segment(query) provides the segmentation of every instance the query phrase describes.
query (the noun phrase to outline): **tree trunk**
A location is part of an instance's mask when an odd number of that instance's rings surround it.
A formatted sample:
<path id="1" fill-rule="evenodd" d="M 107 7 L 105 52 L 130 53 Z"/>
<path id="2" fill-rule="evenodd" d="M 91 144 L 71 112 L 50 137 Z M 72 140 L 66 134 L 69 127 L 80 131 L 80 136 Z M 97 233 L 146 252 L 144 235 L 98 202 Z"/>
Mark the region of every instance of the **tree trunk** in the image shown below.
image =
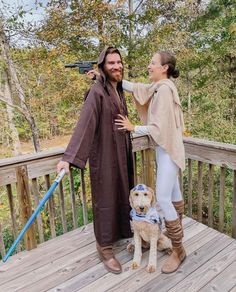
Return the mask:
<path id="1" fill-rule="evenodd" d="M 14 112 L 13 108 L 8 105 L 6 105 L 6 112 L 7 114 L 9 127 L 11 131 L 11 135 L 13 150 L 14 156 L 21 154 L 21 146 L 17 129 L 15 125 L 14 118 Z M 2 81 L 1 87 L 3 88 L 2 92 L 4 93 L 4 96 L 8 103 L 12 104 L 13 102 L 11 91 L 11 86 L 10 88 L 9 80 L 7 74 L 8 73 L 4 70 L 1 77 Z M 5 53 L 4 46 L 4 41 L 2 37 L 3 33 L 3 31 L 2 30 L 0 35 L 1 49 L 1 58 L 4 62 Z M 1 21 L 0 24 L 1 25 Z M 1 26 L 0 27 L 1 30 Z"/>
<path id="2" fill-rule="evenodd" d="M 104 48 L 103 33 L 103 17 L 102 15 L 98 15 L 98 19 L 97 17 L 98 23 L 98 27 L 99 43 L 99 51 L 101 52 Z"/>
<path id="3" fill-rule="evenodd" d="M 17 129 L 15 125 L 14 118 L 14 112 L 13 108 L 8 105 L 6 105 L 6 110 L 8 118 L 8 122 L 10 130 L 11 130 L 11 137 L 12 141 L 13 151 L 14 156 L 16 156 L 21 154 L 21 146 L 19 137 Z M 9 85 L 7 84 L 5 84 L 5 91 L 4 89 L 6 99 L 8 99 L 10 103 L 12 103 L 11 92 L 10 94 Z"/>
<path id="4" fill-rule="evenodd" d="M 2 54 L 2 58 L 3 60 L 6 64 L 7 65 L 5 71 L 7 78 L 9 87 L 9 91 L 12 98 L 13 92 L 13 83 L 17 92 L 17 96 L 18 96 L 20 102 L 21 108 L 24 112 L 25 117 L 30 125 L 30 126 L 32 133 L 32 138 L 34 146 L 36 152 L 40 151 L 39 134 L 39 132 L 34 119 L 28 107 L 25 102 L 25 96 L 24 91 L 21 85 L 17 75 L 15 67 L 12 61 L 10 56 L 9 47 L 4 30 L 1 19 L 0 20 L 0 37 Z M 9 104 L 13 104 L 13 101 L 11 97 L 11 101 L 7 100 Z"/>
<path id="5" fill-rule="evenodd" d="M 189 74 L 189 70 L 187 69 L 186 75 L 187 83 L 186 81 L 187 88 L 188 104 L 188 113 L 189 129 L 188 129 L 191 133 L 192 129 L 192 113 L 191 96 L 191 83 Z"/>
<path id="6" fill-rule="evenodd" d="M 39 131 L 36 125 L 34 117 L 31 114 L 30 118 L 30 122 L 29 122 L 31 127 L 32 135 L 32 139 L 35 151 L 38 152 L 40 151 L 39 135 Z"/>
<path id="7" fill-rule="evenodd" d="M 129 62 L 128 67 L 128 74 L 129 78 L 131 78 L 133 77 L 132 72 L 132 64 L 131 66 L 132 59 L 133 43 L 133 28 L 131 16 L 133 12 L 133 0 L 129 0 L 128 5 L 129 3 L 129 18 L 130 16 L 129 23 L 129 40 L 128 57 Z"/>

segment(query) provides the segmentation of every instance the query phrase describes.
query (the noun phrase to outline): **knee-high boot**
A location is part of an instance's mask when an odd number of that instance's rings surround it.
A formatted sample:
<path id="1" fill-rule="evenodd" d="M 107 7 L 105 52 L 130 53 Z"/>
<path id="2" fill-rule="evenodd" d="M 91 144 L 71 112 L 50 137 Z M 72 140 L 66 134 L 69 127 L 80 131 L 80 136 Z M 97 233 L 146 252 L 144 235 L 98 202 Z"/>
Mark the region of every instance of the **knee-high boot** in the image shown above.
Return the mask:
<path id="1" fill-rule="evenodd" d="M 184 235 L 182 222 L 184 211 L 184 200 L 180 200 L 182 201 L 172 202 L 172 204 L 173 204 L 178 216 L 180 220 L 180 222 L 182 229 L 182 238 Z M 169 238 L 170 238 L 167 229 L 164 233 L 164 235 L 165 235 Z"/>
<path id="2" fill-rule="evenodd" d="M 180 220 L 180 222 L 182 229 L 182 238 L 184 235 L 182 221 L 184 213 L 184 200 L 183 200 L 176 202 L 172 202 L 175 208 Z"/>
<path id="3" fill-rule="evenodd" d="M 177 270 L 180 265 L 186 257 L 186 253 L 184 248 L 182 244 L 182 228 L 179 217 L 175 220 L 171 221 L 165 221 L 166 228 L 170 239 L 171 239 L 172 245 L 172 253 L 163 265 L 162 270 L 163 273 L 171 273 Z"/>

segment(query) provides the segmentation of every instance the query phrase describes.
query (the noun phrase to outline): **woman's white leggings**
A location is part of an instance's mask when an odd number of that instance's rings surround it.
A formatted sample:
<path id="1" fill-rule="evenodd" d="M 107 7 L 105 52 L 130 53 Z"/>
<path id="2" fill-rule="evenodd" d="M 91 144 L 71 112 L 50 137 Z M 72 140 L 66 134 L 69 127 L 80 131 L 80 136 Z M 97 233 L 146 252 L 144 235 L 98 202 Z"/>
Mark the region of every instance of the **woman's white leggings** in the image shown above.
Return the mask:
<path id="1" fill-rule="evenodd" d="M 177 165 L 173 161 L 163 148 L 157 145 L 156 150 L 157 171 L 156 184 L 156 191 L 157 201 L 162 210 L 164 214 L 165 219 L 168 221 L 174 220 L 178 218 L 176 211 L 172 203 L 173 202 L 182 201 L 182 195 L 180 189 L 178 177 L 178 173 L 179 169 Z"/>
<path id="2" fill-rule="evenodd" d="M 164 216 L 167 221 L 171 221 L 177 219 L 177 214 L 172 202 L 177 202 L 182 200 L 182 195 L 180 189 L 178 177 L 178 172 L 179 170 L 178 166 L 174 163 L 170 157 L 162 147 L 158 146 L 156 148 L 157 174 L 156 183 L 156 193 L 157 201 L 163 212 Z M 147 135 L 150 134 L 149 127 L 147 126 L 135 126 L 135 133 Z"/>

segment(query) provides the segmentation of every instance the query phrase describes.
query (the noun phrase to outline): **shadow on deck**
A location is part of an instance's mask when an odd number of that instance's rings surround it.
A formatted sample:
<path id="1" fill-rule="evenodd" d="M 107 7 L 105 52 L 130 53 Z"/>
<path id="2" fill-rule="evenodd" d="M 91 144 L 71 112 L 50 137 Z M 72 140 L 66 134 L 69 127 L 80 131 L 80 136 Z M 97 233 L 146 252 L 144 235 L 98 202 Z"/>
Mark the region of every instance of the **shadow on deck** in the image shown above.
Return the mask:
<path id="1" fill-rule="evenodd" d="M 158 263 L 156 273 L 148 274 L 145 270 L 148 258 L 148 251 L 144 253 L 141 268 L 134 270 L 130 269 L 132 259 L 132 255 L 126 251 L 127 240 L 118 241 L 115 247 L 115 251 L 117 258 L 121 261 L 123 268 L 123 273 L 116 275 L 109 273 L 105 270 L 96 253 L 95 241 L 92 223 L 85 228 L 81 228 L 67 233 L 54 239 L 39 245 L 37 249 L 22 252 L 15 255 L 10 258 L 7 263 L 0 263 L 0 291 L 4 292 L 13 291 L 31 292 L 54 291 L 94 291 L 172 291 L 218 291 L 222 292 L 229 291 L 236 291 L 236 240 L 229 237 L 210 228 L 187 217 L 184 217 L 184 227 L 185 231 L 184 242 L 188 257 L 177 272 L 167 275 L 161 273 L 161 267 L 167 256 L 162 253 L 158 252 Z"/>

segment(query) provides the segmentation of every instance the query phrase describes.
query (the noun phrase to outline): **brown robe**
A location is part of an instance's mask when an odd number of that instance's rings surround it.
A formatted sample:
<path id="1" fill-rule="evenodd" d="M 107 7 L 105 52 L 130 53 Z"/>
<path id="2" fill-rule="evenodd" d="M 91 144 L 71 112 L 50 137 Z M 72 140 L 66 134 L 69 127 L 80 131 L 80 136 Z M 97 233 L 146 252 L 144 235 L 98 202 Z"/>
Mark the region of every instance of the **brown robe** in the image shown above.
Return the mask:
<path id="1" fill-rule="evenodd" d="M 81 111 L 80 118 L 62 159 L 79 168 L 83 169 L 89 157 L 91 188 L 92 194 L 93 216 L 94 229 L 96 239 L 101 246 L 106 246 L 111 244 L 118 239 L 124 237 L 131 237 L 130 220 L 129 214 L 130 210 L 129 201 L 129 192 L 133 185 L 133 175 L 132 152 L 129 132 L 119 131 L 114 121 L 118 114 L 122 114 L 127 115 L 127 108 L 120 83 L 117 89 L 120 97 L 120 100 L 112 86 L 102 73 L 101 76 L 88 92 L 85 102 Z M 104 50 L 100 56 L 99 62 L 101 63 L 105 57 Z"/>

